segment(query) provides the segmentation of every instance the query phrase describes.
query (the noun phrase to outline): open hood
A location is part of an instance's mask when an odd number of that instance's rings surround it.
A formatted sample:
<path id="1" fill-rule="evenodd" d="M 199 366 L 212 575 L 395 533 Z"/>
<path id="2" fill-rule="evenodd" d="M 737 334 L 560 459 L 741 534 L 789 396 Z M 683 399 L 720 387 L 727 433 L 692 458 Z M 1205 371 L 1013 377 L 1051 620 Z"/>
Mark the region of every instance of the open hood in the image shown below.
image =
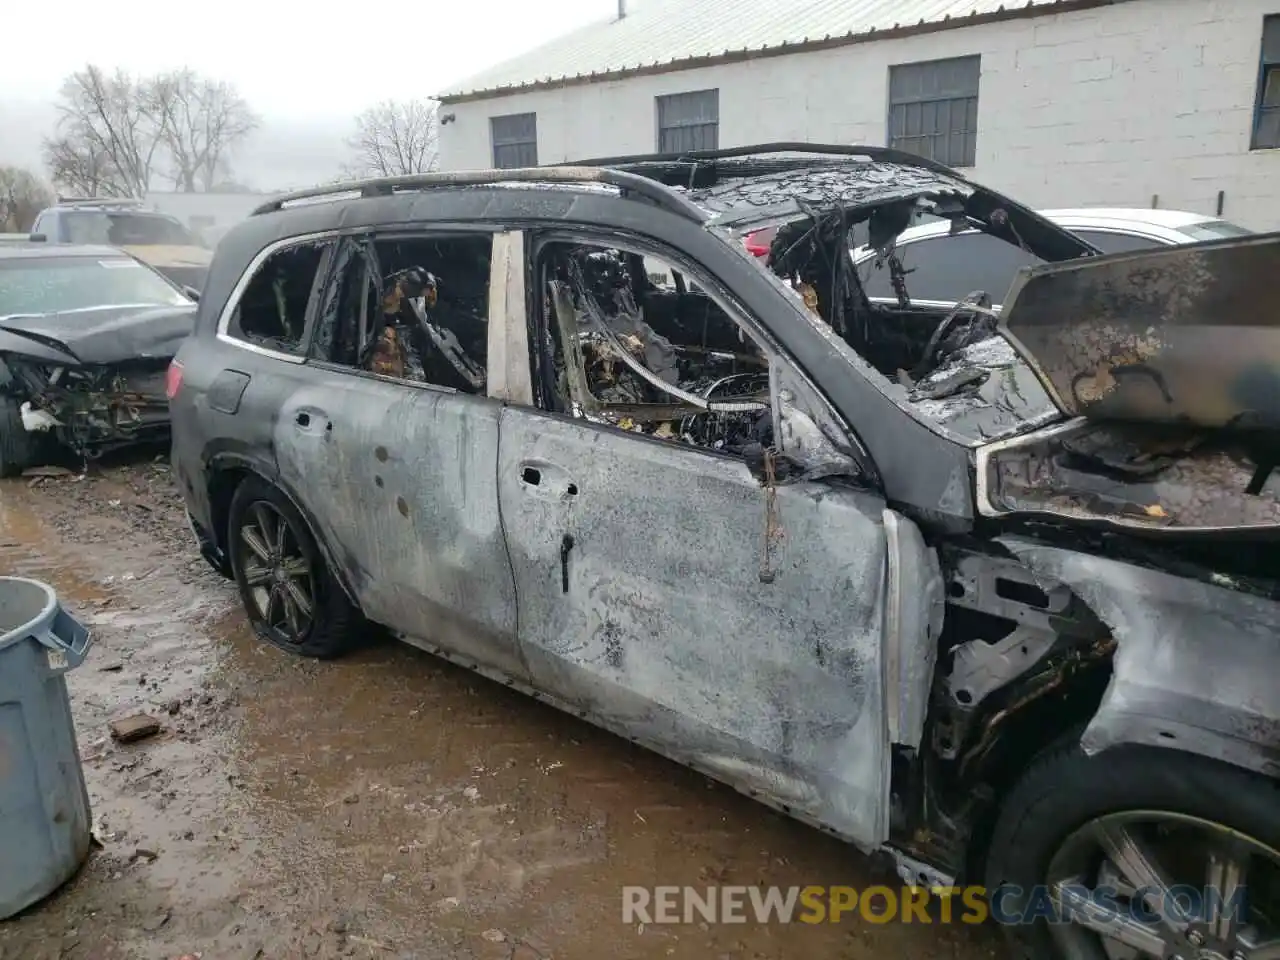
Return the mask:
<path id="1" fill-rule="evenodd" d="M 142 306 L 108 307 L 70 312 L 30 316 L 24 315 L 0 319 L 0 330 L 28 339 L 46 349 L 32 352 L 36 356 L 43 356 L 49 347 L 64 350 L 84 364 L 113 364 L 139 359 L 167 359 L 173 356 L 183 341 L 193 331 L 196 307 L 192 304 L 188 306 Z M 12 338 L 4 338 L 4 344 L 13 343 Z"/>
<path id="2" fill-rule="evenodd" d="M 1024 270 L 1015 282 L 1002 312 L 1001 330 L 1036 373 L 1051 398 L 1065 414 L 1100 420 L 1176 424 L 1193 427 L 1280 430 L 1280 297 L 1276 296 L 1280 267 L 1280 232 L 1051 264 Z"/>

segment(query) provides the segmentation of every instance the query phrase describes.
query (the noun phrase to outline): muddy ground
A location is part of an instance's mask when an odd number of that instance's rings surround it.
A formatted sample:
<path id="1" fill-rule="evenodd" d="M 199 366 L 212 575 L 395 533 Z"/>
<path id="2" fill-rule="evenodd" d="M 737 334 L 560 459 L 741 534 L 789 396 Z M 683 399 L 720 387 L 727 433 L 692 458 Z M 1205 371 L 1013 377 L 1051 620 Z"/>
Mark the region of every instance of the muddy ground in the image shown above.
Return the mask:
<path id="1" fill-rule="evenodd" d="M 317 663 L 281 654 L 251 637 L 232 587 L 212 572 L 194 551 L 163 456 L 102 467 L 88 475 L 0 482 L 0 572 L 44 578 L 95 634 L 95 646 L 69 682 L 100 847 L 75 879 L 47 901 L 0 926 L 0 960 L 71 958 L 159 960 L 190 954 L 209 960 L 294 957 L 479 958 L 501 959 L 899 957 L 975 960 L 999 955 L 999 939 L 984 928 L 867 923 L 849 916 L 836 925 L 623 925 L 622 885 L 779 885 L 896 883 L 882 865 L 704 778 L 497 685 L 402 645 L 384 642 L 340 662 Z M 161 734 L 130 746 L 110 740 L 107 722 L 139 709 L 163 720 Z"/>

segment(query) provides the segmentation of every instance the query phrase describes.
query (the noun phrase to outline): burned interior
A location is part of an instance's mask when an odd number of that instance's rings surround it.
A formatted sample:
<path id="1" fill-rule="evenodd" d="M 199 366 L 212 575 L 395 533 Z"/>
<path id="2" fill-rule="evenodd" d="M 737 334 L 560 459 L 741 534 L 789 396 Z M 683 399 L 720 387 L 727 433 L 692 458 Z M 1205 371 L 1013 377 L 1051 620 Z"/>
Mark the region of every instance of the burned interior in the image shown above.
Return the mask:
<path id="1" fill-rule="evenodd" d="M 261 346 L 293 353 L 306 344 L 308 357 L 404 381 L 441 386 L 472 394 L 485 394 L 488 293 L 491 242 L 488 234 L 432 236 L 355 237 L 341 243 L 326 241 L 292 246 L 274 254 L 250 282 L 231 322 L 237 334 Z M 316 313 L 314 336 L 306 337 L 305 324 L 315 279 L 333 278 Z"/>
<path id="2" fill-rule="evenodd" d="M 980 511 L 995 516 L 1032 514 L 1160 532 L 1273 529 L 1280 518 L 1280 483 L 1273 476 L 1274 444 L 1262 426 L 1273 417 L 1277 388 L 1262 337 L 1269 320 L 1257 314 L 1264 295 L 1243 294 L 1275 271 L 1280 245 L 1273 241 L 1221 240 L 1162 251 L 1099 257 L 1086 243 L 947 171 L 877 159 L 780 156 L 642 161 L 620 166 L 686 189 L 687 197 L 736 239 L 770 236 L 767 253 L 757 261 L 865 362 L 893 400 L 945 437 L 978 450 Z M 973 290 L 952 306 L 912 300 L 911 276 L 894 252 L 898 235 L 922 215 L 950 220 L 956 233 L 975 228 L 1023 249 L 1045 264 L 1009 291 Z M 741 357 L 742 342 L 705 322 L 689 337 L 699 298 L 684 287 L 665 295 L 650 291 L 639 267 L 617 273 L 632 277 L 635 295 L 621 311 L 586 311 L 602 317 L 640 316 L 683 350 L 699 345 Z M 850 254 L 854 233 L 877 253 L 871 262 L 890 276 L 897 303 L 870 300 Z M 1230 330 L 1241 342 L 1236 367 L 1209 371 L 1195 366 L 1210 340 Z M 1182 306 L 1160 335 L 1153 335 L 1170 300 Z M 1098 422 L 1055 427 L 1078 408 Z M 734 367 L 717 372 L 748 388 L 747 371 Z M 1006 301 L 1005 318 L 991 304 Z M 679 371 L 690 381 L 699 369 Z M 591 276 L 589 262 L 577 274 Z"/>
<path id="3" fill-rule="evenodd" d="M 923 216 L 949 220 L 957 231 L 978 228 L 1050 262 L 1095 254 L 1091 246 L 1025 210 L 960 178 L 947 169 L 884 151 L 867 151 L 875 156 L 803 155 L 793 150 L 772 154 L 694 159 L 620 161 L 616 166 L 684 190 L 689 200 L 708 214 L 714 227 L 726 230 L 738 242 L 768 235 L 768 250 L 759 262 L 871 367 L 868 375 L 882 377 L 882 389 L 915 416 L 968 446 L 1010 435 L 1055 420 L 1058 411 L 1035 375 L 997 328 L 998 316 L 990 304 L 1005 292 L 975 290 L 947 309 L 913 301 L 910 272 L 895 255 L 895 238 Z M 878 251 L 875 263 L 891 275 L 896 303 L 872 302 L 852 261 L 850 248 L 863 241 Z"/>
<path id="4" fill-rule="evenodd" d="M 615 425 L 621 429 L 737 455 L 758 453 L 772 444 L 768 361 L 765 352 L 716 301 L 678 270 L 659 259 L 642 253 L 590 244 L 565 241 L 544 243 L 537 258 L 538 287 L 542 294 L 543 316 L 538 365 L 542 390 L 555 409 Z"/>

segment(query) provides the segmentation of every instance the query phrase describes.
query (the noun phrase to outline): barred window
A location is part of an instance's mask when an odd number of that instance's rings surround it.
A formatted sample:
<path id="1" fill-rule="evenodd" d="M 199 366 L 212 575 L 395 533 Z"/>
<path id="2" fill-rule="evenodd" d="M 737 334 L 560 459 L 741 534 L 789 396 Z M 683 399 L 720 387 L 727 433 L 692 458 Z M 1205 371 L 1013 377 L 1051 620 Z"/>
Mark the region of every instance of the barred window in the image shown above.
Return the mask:
<path id="1" fill-rule="evenodd" d="M 951 166 L 966 167 L 975 165 L 980 65 L 980 56 L 957 58 L 892 66 L 890 72 L 889 145 Z"/>
<path id="2" fill-rule="evenodd" d="M 491 117 L 491 133 L 493 156 L 493 164 L 496 169 L 511 169 L 538 166 L 536 112 Z"/>
<path id="3" fill-rule="evenodd" d="M 718 146 L 718 89 L 712 89 L 656 97 L 658 130 L 657 147 L 659 153 L 675 153 L 704 150 L 715 150 Z"/>
<path id="4" fill-rule="evenodd" d="M 1280 148 L 1280 15 L 1270 15 L 1264 18 L 1262 53 L 1258 85 L 1252 143 L 1252 149 L 1265 149 Z"/>

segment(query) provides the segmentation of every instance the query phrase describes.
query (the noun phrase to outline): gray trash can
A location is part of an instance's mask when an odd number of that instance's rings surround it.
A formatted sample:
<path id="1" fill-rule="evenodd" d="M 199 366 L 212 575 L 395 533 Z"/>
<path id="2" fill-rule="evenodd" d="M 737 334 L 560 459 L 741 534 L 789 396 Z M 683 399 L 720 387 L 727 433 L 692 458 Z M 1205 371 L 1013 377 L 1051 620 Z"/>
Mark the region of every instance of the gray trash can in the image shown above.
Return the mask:
<path id="1" fill-rule="evenodd" d="M 82 662 L 90 643 L 89 631 L 62 609 L 53 590 L 39 581 L 0 576 L 0 920 L 9 917 L 46 896 L 75 874 L 87 856 L 90 842 L 90 812 L 64 674 Z"/>

